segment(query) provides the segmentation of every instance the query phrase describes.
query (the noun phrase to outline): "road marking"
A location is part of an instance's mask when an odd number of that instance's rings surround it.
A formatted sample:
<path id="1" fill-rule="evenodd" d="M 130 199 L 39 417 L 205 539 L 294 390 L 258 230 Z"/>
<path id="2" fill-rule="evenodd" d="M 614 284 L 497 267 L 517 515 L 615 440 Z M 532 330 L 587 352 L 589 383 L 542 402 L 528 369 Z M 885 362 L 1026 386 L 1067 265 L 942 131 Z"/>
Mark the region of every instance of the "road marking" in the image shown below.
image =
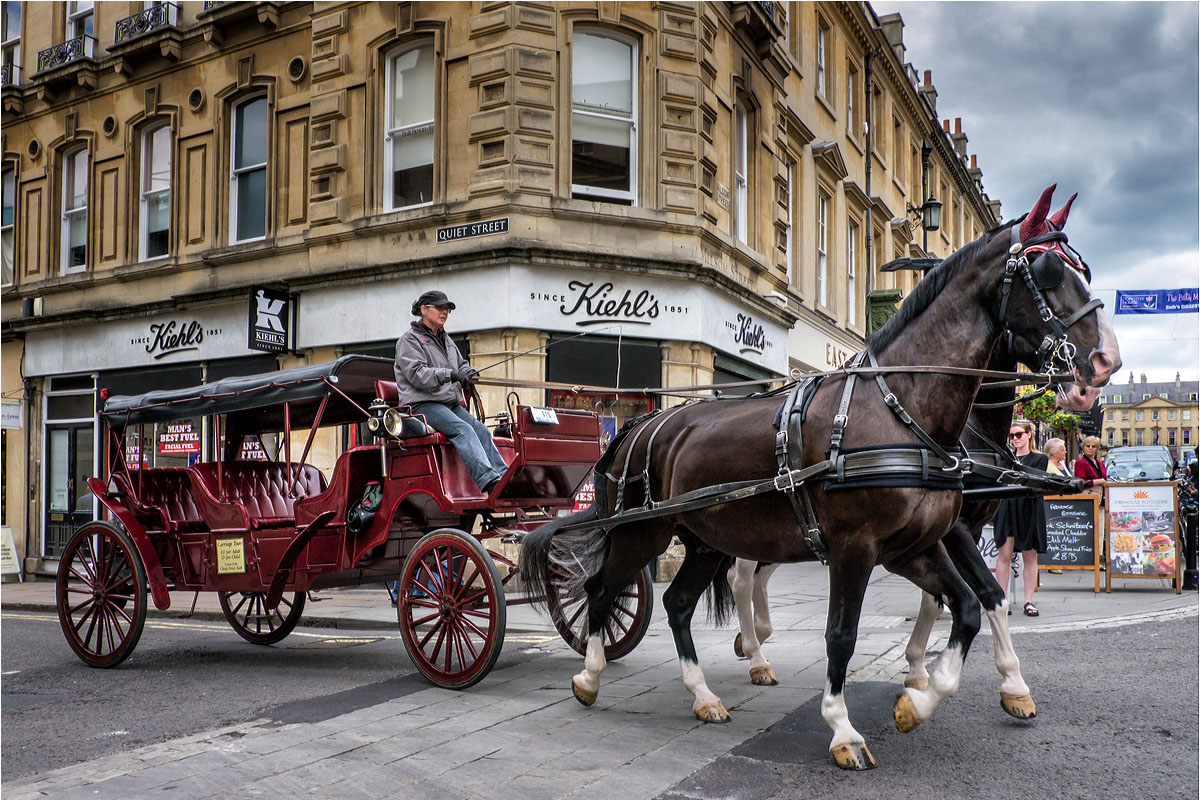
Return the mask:
<path id="1" fill-rule="evenodd" d="M 148 619 L 145 624 L 146 628 L 172 629 L 211 632 L 226 632 L 231 630 L 229 626 L 216 623 L 186 623 L 152 620 Z M 0 612 L 0 619 L 26 620 L 58 622 L 58 616 L 21 612 Z M 290 637 L 303 637 L 321 640 L 359 640 L 363 638 L 331 636 L 327 634 L 304 632 L 291 632 Z M 400 640 L 400 635 L 381 635 L 372 639 L 385 640 Z"/>
<path id="2" fill-rule="evenodd" d="M 4 671 L 2 674 L 1 672 L 0 674 L 5 676 L 18 674 L 22 671 L 18 670 L 12 670 L 8 671 Z"/>

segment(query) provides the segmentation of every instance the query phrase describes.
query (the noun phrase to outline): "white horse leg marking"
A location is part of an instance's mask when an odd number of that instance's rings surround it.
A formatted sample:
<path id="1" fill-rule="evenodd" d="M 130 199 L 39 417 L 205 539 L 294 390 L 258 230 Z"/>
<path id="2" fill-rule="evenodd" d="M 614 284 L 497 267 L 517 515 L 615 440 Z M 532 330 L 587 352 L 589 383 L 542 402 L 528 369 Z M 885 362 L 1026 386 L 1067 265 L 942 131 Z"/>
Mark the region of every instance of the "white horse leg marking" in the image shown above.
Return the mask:
<path id="1" fill-rule="evenodd" d="M 833 734 L 830 745 L 830 752 L 834 751 L 838 746 L 849 745 L 864 745 L 865 741 L 861 734 L 856 731 L 849 721 L 848 712 L 844 699 L 844 695 L 840 693 L 836 695 L 831 693 L 831 686 L 828 680 L 826 681 L 821 707 L 822 717 L 833 730 Z"/>
<path id="2" fill-rule="evenodd" d="M 957 691 L 962 670 L 963 660 L 961 645 L 956 644 L 946 647 L 935 662 L 926 689 L 906 688 L 903 692 L 910 703 L 913 720 L 901 722 L 899 710 L 903 707 L 903 699 L 897 700 L 897 725 L 901 731 L 909 731 L 929 718 L 940 702 Z"/>
<path id="3" fill-rule="evenodd" d="M 574 693 L 580 702 L 590 706 L 595 701 L 598 694 L 600 676 L 606 665 L 602 638 L 600 634 L 593 634 L 588 637 L 584 666 L 584 670 L 574 677 L 572 683 Z"/>
<path id="4" fill-rule="evenodd" d="M 707 686 L 701 669 L 698 664 L 682 657 L 680 661 L 682 677 L 686 687 L 694 696 L 693 713 L 700 719 L 706 722 L 722 723 L 729 721 L 729 716 L 718 696 L 711 692 Z"/>
<path id="5" fill-rule="evenodd" d="M 755 571 L 756 562 L 752 560 L 737 559 L 728 574 L 733 593 L 739 621 L 741 652 L 749 659 L 751 664 L 749 672 L 753 683 L 769 686 L 777 683 L 777 679 L 768 662 L 762 653 L 756 620 L 759 605 L 754 597 L 759 589 L 757 576 Z"/>
<path id="6" fill-rule="evenodd" d="M 905 651 L 905 655 L 909 668 L 904 684 L 908 687 L 923 689 L 927 686 L 929 677 L 925 664 L 925 659 L 931 630 L 939 612 L 938 599 L 926 592 L 922 592 L 919 613 Z"/>
<path id="7" fill-rule="evenodd" d="M 770 618 L 770 613 L 767 592 L 767 582 L 780 565 L 776 563 L 767 566 L 754 573 L 754 618 L 755 632 L 760 643 L 764 642 L 772 634 L 773 630 Z"/>
<path id="8" fill-rule="evenodd" d="M 1002 677 L 1001 692 L 1017 695 L 1029 693 L 1029 689 L 1020 672 L 1019 660 L 1015 652 L 1007 622 L 1007 608 L 999 608 L 986 613 L 993 636 L 993 644 L 996 668 Z"/>

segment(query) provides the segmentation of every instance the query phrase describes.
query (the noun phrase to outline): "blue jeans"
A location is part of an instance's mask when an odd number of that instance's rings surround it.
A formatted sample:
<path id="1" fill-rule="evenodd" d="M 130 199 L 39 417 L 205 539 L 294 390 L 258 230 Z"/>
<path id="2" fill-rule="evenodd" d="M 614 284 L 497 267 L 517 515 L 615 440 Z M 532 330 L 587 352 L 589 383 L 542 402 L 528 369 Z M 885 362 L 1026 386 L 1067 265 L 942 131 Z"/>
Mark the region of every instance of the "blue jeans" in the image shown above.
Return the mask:
<path id="1" fill-rule="evenodd" d="M 500 454 L 488 429 L 465 409 L 457 405 L 452 407 L 436 402 L 425 402 L 412 405 L 414 413 L 422 415 L 433 429 L 447 437 L 454 445 L 476 485 L 481 489 L 491 482 L 500 478 L 507 469 L 507 465 Z"/>

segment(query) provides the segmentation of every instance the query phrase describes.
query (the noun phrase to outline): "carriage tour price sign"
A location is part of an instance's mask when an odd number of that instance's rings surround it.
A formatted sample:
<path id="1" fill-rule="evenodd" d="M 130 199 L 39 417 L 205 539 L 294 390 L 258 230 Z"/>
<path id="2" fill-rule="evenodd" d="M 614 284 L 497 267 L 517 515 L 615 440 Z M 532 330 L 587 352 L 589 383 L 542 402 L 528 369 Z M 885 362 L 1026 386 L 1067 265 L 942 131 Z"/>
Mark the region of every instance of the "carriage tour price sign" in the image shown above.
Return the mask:
<path id="1" fill-rule="evenodd" d="M 1112 578 L 1146 578 L 1171 579 L 1177 594 L 1181 592 L 1179 569 L 1179 543 L 1177 519 L 1177 487 L 1173 481 L 1108 484 L 1106 527 L 1108 547 L 1106 592 L 1111 592 Z"/>
<path id="2" fill-rule="evenodd" d="M 1100 592 L 1100 534 L 1103 530 L 1100 519 L 1099 497 L 1088 494 L 1061 496 L 1049 496 L 1042 499 L 1045 515 L 1047 552 L 1038 559 L 1040 571 L 1052 569 L 1092 571 L 1094 576 L 1094 592 Z"/>

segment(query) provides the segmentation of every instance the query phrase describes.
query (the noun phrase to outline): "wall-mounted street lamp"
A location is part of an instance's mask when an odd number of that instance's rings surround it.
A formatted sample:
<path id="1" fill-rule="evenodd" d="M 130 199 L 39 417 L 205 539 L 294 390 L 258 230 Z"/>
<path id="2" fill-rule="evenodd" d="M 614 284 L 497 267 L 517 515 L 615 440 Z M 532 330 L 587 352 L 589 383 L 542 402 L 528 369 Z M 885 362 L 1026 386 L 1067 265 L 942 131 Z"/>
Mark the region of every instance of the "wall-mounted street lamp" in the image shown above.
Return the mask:
<path id="1" fill-rule="evenodd" d="M 942 202 L 937 200 L 931 193 L 928 185 L 930 158 L 932 151 L 932 147 L 927 140 L 923 139 L 921 151 L 922 169 L 922 197 L 927 198 L 921 206 L 913 206 L 910 202 L 906 206 L 907 212 L 913 216 L 912 228 L 919 224 L 923 227 L 922 249 L 928 254 L 928 247 L 927 238 L 928 232 L 938 230 L 940 225 Z"/>

